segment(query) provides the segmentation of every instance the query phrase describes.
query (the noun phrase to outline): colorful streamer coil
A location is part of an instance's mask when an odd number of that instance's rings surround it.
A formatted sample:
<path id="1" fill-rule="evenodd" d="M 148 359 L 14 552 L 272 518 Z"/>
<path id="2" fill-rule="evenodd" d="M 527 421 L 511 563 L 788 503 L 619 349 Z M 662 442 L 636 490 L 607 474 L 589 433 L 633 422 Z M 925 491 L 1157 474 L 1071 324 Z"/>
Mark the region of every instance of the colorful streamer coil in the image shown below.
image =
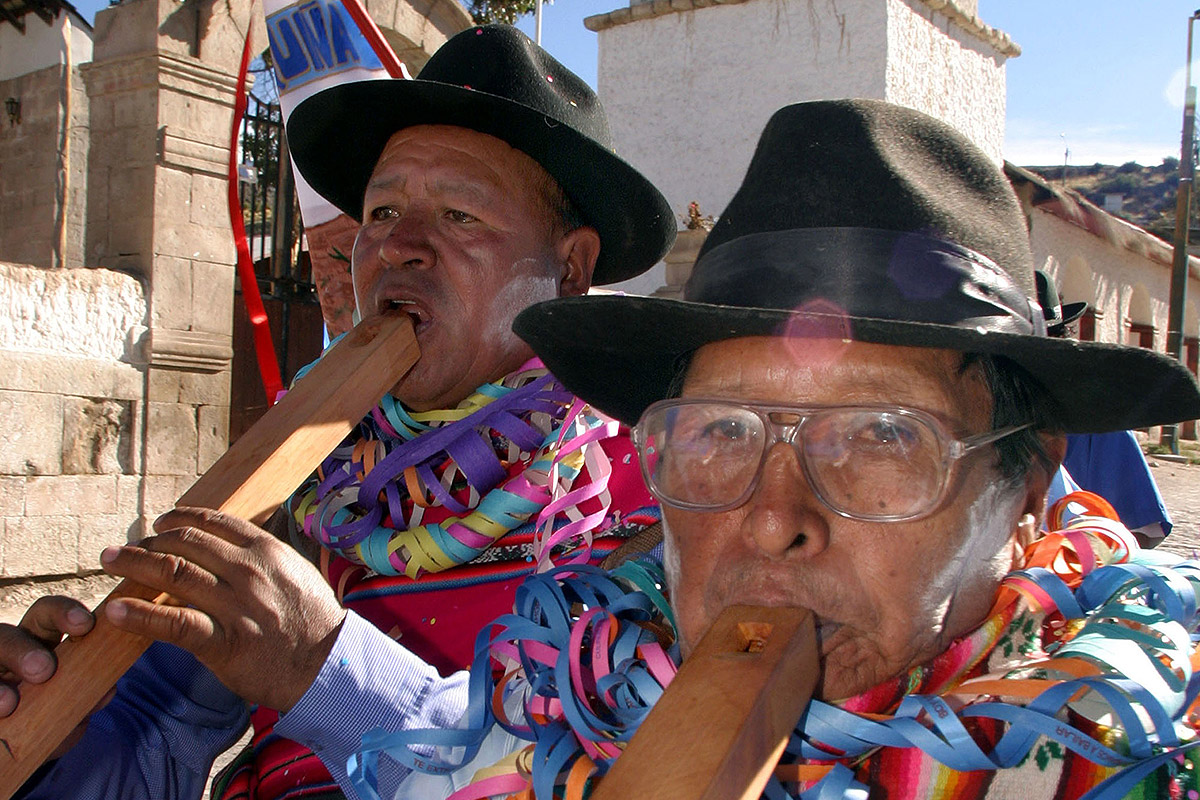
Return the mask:
<path id="1" fill-rule="evenodd" d="M 289 505 L 297 526 L 327 549 L 382 575 L 405 575 L 414 579 L 472 561 L 509 532 L 536 519 L 535 555 L 540 569 L 551 567 L 553 553 L 563 553 L 564 564 L 587 560 L 593 530 L 603 522 L 611 500 L 606 486 L 612 469 L 598 442 L 617 434 L 617 423 L 590 413 L 536 359 L 502 381 L 483 385 L 457 408 L 414 414 L 387 395 L 354 435 L 328 457 L 315 476 L 292 497 Z"/>
<path id="2" fill-rule="evenodd" d="M 351 759 L 348 772 L 363 797 L 377 798 L 375 778 L 379 755 L 383 753 L 413 769 L 436 774 L 452 773 L 472 760 L 494 724 L 531 744 L 499 766 L 478 775 L 479 781 L 452 795 L 455 800 L 486 797 L 531 789 L 539 797 L 552 797 L 559 775 L 580 791 L 600 764 L 602 770 L 616 758 L 674 674 L 679 658 L 674 642 L 674 619 L 664 594 L 661 567 L 647 562 L 628 562 L 610 573 L 588 565 L 558 567 L 529 577 L 517 591 L 513 614 L 503 616 L 479 633 L 470 680 L 470 703 L 463 729 L 389 733 L 380 730 L 364 737 L 363 752 Z M 429 747 L 454 749 L 458 758 L 437 760 L 429 756 Z M 511 720 L 506 711 L 516 700 L 524 719 Z"/>
<path id="3" fill-rule="evenodd" d="M 972 668 L 933 692 L 907 694 L 889 713 L 853 713 L 854 700 L 836 705 L 814 700 L 798 725 L 763 796 L 772 800 L 847 800 L 867 797 L 865 764 L 882 752 L 893 749 L 925 758 L 946 775 L 963 776 L 1019 767 L 1040 743 L 1051 742 L 1096 766 L 1084 800 L 1121 799 L 1159 770 L 1180 797 L 1185 779 L 1195 788 L 1194 770 L 1183 755 L 1198 744 L 1200 677 L 1194 668 L 1200 659 L 1193 641 L 1198 624 L 1200 561 L 1170 562 L 1169 557 L 1142 550 L 1099 499 L 1079 492 L 1065 499 L 1085 506 L 1085 513 L 1027 547 L 1024 568 L 1005 577 L 989 622 L 999 620 L 1001 634 L 986 633 L 988 673 Z M 659 567 L 633 561 L 608 574 L 587 567 L 559 568 L 533 577 L 520 588 L 514 611 L 480 633 L 470 679 L 470 704 L 463 730 L 376 732 L 364 737 L 362 752 L 350 760 L 350 774 L 364 797 L 374 798 L 377 761 L 383 753 L 412 769 L 447 775 L 471 761 L 494 725 L 531 744 L 489 770 L 477 773 L 475 782 L 452 795 L 453 800 L 493 797 L 578 800 L 607 771 L 673 676 L 679 655 Z M 1010 654 L 1006 647 L 1020 631 L 1036 633 Z M 986 742 L 976 735 L 981 728 L 998 732 Z M 983 795 L 908 793 L 904 797 Z M 430 757 L 434 750 L 460 756 L 453 759 Z M 516 697 L 522 718 L 509 718 Z M 1050 519 L 1062 521 L 1064 510 L 1055 508 Z"/>

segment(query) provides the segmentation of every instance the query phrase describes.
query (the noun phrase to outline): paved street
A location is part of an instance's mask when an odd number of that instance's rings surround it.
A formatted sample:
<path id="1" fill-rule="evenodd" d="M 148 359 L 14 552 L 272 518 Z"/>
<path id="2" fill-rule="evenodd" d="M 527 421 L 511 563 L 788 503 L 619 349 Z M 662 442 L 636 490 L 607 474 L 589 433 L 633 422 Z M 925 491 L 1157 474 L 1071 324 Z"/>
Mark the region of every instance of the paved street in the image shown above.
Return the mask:
<path id="1" fill-rule="evenodd" d="M 1148 460 L 1172 518 L 1174 525 L 1173 531 L 1161 547 L 1166 550 L 1190 557 L 1195 552 L 1200 554 L 1200 465 L 1177 464 L 1150 456 Z"/>

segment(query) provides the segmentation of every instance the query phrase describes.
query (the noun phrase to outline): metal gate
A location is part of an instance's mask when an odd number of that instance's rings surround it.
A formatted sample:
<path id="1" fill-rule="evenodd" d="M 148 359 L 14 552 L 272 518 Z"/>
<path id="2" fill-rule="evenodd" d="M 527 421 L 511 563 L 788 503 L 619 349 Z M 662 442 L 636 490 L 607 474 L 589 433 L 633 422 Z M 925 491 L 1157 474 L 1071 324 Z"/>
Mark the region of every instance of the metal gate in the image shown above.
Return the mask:
<path id="1" fill-rule="evenodd" d="M 323 341 L 323 321 L 307 255 L 299 249 L 302 230 L 290 163 L 284 141 L 281 109 L 275 100 L 274 83 L 269 64 L 255 63 L 255 85 L 249 96 L 240 136 L 239 196 L 254 269 L 268 318 L 285 387 L 298 369 L 319 356 Z M 236 285 L 234 300 L 233 350 L 230 409 L 230 442 L 236 440 L 268 407 L 256 360 L 252 332 L 240 286 Z"/>

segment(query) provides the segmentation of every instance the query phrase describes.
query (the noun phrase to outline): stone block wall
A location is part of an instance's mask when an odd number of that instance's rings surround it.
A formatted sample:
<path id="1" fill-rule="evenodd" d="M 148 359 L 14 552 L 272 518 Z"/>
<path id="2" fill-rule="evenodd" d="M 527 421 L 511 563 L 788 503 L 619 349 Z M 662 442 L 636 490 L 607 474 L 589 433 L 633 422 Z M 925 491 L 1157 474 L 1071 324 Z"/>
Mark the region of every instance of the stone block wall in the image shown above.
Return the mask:
<path id="1" fill-rule="evenodd" d="M 142 442 L 146 370 L 142 360 L 147 305 L 141 283 L 130 275 L 103 270 L 54 270 L 0 262 L 0 429 L 4 432 L 0 440 L 0 580 L 83 574 L 97 570 L 101 548 L 141 537 L 145 529 L 146 493 L 141 475 L 145 459 Z"/>
<path id="2" fill-rule="evenodd" d="M 78 68 L 71 68 L 64 86 L 62 67 L 54 66 L 0 81 L 0 98 L 16 97 L 21 101 L 20 123 L 12 124 L 5 118 L 0 121 L 0 260 L 42 266 L 82 266 L 83 229 L 86 203 L 86 174 L 89 107 Z M 60 173 L 66 177 L 65 186 L 59 183 Z"/>
<path id="3" fill-rule="evenodd" d="M 155 115 L 155 96 L 149 89 L 157 82 L 153 65 L 141 59 L 106 65 L 102 86 L 106 90 L 102 102 L 92 102 L 92 137 L 88 168 L 89 201 L 87 208 L 87 232 L 86 251 L 88 263 L 144 273 L 144 263 L 152 250 L 150 237 L 153 215 L 153 174 L 155 147 L 154 129 L 141 124 L 141 117 Z M 96 94 L 95 62 L 82 68 L 89 95 Z"/>
<path id="4" fill-rule="evenodd" d="M 49 68 L 0 82 L 0 95 L 21 99 L 21 121 L 14 125 L 5 118 L 0 123 L 0 221 L 0 257 L 21 262 L 49 266 L 53 239 L 55 168 L 53 143 L 58 131 L 56 87 L 60 79 L 60 69 Z M 19 172 L 13 167 L 18 164 L 24 166 Z"/>
<path id="5" fill-rule="evenodd" d="M 224 450 L 228 439 L 233 284 L 235 253 L 226 203 L 226 168 L 236 79 L 228 70 L 235 69 L 250 8 L 203 0 L 183 5 L 171 0 L 127 0 L 96 15 L 94 61 L 82 69 L 93 111 L 87 251 L 92 263 L 141 276 L 145 283 L 144 401 L 139 408 L 140 507 L 143 524 L 169 507 Z"/>

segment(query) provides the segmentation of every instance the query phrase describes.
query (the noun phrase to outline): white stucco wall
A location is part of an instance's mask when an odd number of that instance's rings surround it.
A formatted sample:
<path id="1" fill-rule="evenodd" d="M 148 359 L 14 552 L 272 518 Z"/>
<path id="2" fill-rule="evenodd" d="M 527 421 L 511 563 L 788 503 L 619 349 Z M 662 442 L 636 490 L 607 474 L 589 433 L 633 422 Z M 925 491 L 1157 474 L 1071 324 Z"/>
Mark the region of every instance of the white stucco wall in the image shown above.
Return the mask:
<path id="1" fill-rule="evenodd" d="M 1130 309 L 1135 290 L 1141 286 L 1147 294 L 1154 327 L 1154 349 L 1165 353 L 1169 306 L 1171 268 L 1166 265 L 1112 244 L 1050 213 L 1034 209 L 1031 244 L 1036 267 L 1045 266 L 1063 289 L 1064 302 L 1087 301 L 1097 310 L 1096 340 L 1111 343 L 1127 343 Z M 1090 273 L 1091 296 L 1080 296 L 1081 277 L 1080 260 Z M 1200 296 L 1200 281 L 1193 275 L 1188 282 L 1187 293 L 1191 306 Z M 1195 329 L 1185 322 L 1185 335 L 1196 335 Z M 1072 261 L 1073 279 L 1067 280 L 1067 264 Z"/>
<path id="2" fill-rule="evenodd" d="M 711 6 L 616 26 L 600 33 L 598 91 L 608 113 L 618 153 L 640 170 L 664 193 L 677 215 L 685 214 L 688 202 L 697 201 L 705 214 L 717 214 L 726 206 L 744 175 L 759 134 L 774 110 L 793 101 L 851 96 L 882 97 L 884 93 L 883 56 L 886 43 L 886 13 L 880 0 L 751 0 L 743 4 Z M 647 274 L 619 286 L 626 291 L 648 294 L 665 282 L 661 264 Z"/>
<path id="3" fill-rule="evenodd" d="M 598 90 L 607 109 L 617 150 L 661 189 L 677 214 L 683 215 L 689 202 L 697 200 L 704 214 L 719 215 L 740 183 L 761 130 L 773 112 L 783 105 L 809 100 L 853 97 L 887 99 L 933 114 L 962 129 L 1000 163 L 1005 111 L 1004 55 L 918 0 L 750 0 L 658 14 L 642 10 L 640 19 L 600 29 Z M 647 274 L 614 288 L 646 295 L 665 283 L 662 264 Z"/>
<path id="4" fill-rule="evenodd" d="M 93 32 L 90 26 L 83 21 L 67 14 L 65 23 L 68 25 L 69 63 L 76 65 L 93 61 Z"/>
<path id="5" fill-rule="evenodd" d="M 888 32 L 885 100 L 920 110 L 946 122 L 965 134 L 1000 166 L 1005 128 L 1006 98 L 1005 57 L 994 48 L 951 22 L 947 16 L 913 0 L 887 0 Z"/>
<path id="6" fill-rule="evenodd" d="M 141 282 L 128 274 L 104 269 L 44 269 L 0 262 L 0 351 L 38 353 L 86 357 L 110 361 L 128 361 L 137 357 L 136 350 L 146 322 L 146 300 Z"/>
<path id="7" fill-rule="evenodd" d="M 54 25 L 48 25 L 33 13 L 26 14 L 23 18 L 26 29 L 24 35 L 11 25 L 0 26 L 0 80 L 5 80 L 62 63 L 80 64 L 92 60 L 92 32 L 85 22 L 66 12 L 59 12 Z"/>

